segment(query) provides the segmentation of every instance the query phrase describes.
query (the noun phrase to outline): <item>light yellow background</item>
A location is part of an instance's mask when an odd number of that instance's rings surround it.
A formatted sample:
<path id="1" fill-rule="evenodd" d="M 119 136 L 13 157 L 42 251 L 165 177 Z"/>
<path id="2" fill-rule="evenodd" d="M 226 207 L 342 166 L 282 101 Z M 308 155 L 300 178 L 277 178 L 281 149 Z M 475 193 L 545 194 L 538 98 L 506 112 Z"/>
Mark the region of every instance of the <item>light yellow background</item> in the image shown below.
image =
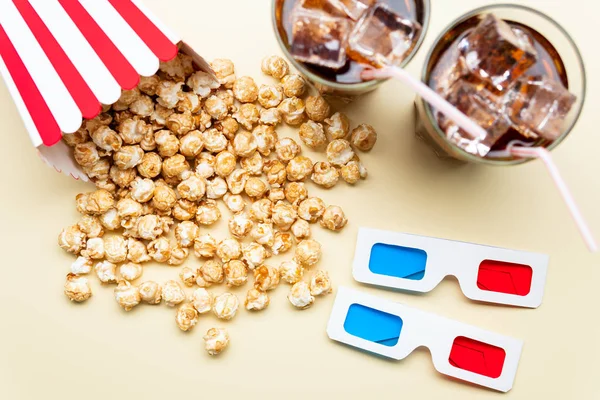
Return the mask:
<path id="1" fill-rule="evenodd" d="M 143 305 L 126 314 L 112 298 L 112 288 L 103 287 L 92 277 L 93 298 L 82 305 L 71 304 L 62 293 L 64 278 L 73 259 L 55 244 L 60 229 L 78 220 L 73 197 L 92 186 L 72 180 L 46 167 L 37 157 L 4 84 L 0 86 L 2 137 L 0 216 L 2 230 L 0 244 L 0 399 L 83 399 L 284 398 L 549 399 L 600 399 L 598 380 L 600 354 L 598 313 L 600 276 L 599 256 L 588 253 L 540 161 L 512 168 L 452 167 L 440 160 L 413 136 L 413 95 L 398 83 L 389 83 L 346 108 L 353 124 L 370 122 L 380 134 L 375 150 L 362 157 L 371 175 L 354 188 L 342 183 L 329 192 L 308 186 L 328 203 L 342 206 L 351 220 L 343 233 L 335 234 L 314 226 L 314 237 L 325 245 L 321 267 L 329 271 L 336 286 L 344 285 L 524 340 L 524 347 L 513 391 L 505 395 L 445 378 L 434 370 L 428 352 L 420 349 L 402 362 L 387 361 L 332 342 L 324 333 L 334 295 L 319 299 L 311 309 L 297 312 L 286 300 L 287 288 L 282 283 L 265 312 L 251 314 L 242 309 L 232 322 L 219 322 L 211 315 L 202 317 L 193 332 L 183 334 L 174 323 L 174 309 Z M 351 279 L 351 264 L 356 233 L 360 225 L 546 253 L 551 256 L 544 302 L 538 310 L 476 304 L 464 298 L 455 280 L 449 279 L 429 294 L 417 296 L 360 286 Z M 146 0 L 147 5 L 206 58 L 225 57 L 235 60 L 238 76 L 249 75 L 264 83 L 271 79 L 260 74 L 261 57 L 279 52 L 271 29 L 269 0 Z M 600 238 L 600 157 L 599 112 L 600 91 L 597 29 L 600 6 L 593 0 L 531 0 L 518 2 L 538 8 L 561 22 L 575 39 L 585 57 L 589 79 L 587 104 L 574 133 L 552 154 L 596 235 Z M 418 76 L 425 53 L 436 35 L 457 16 L 490 1 L 478 0 L 434 0 L 431 24 L 423 48 L 408 69 Z M 225 326 L 231 331 L 231 346 L 220 357 L 210 358 L 203 350 L 202 334 L 212 326 Z M 176 278 L 177 269 L 152 264 L 145 269 L 145 277 L 162 281 Z M 225 222 L 220 223 L 218 237 L 225 237 Z M 281 127 L 280 135 L 297 134 Z M 216 294 L 226 290 L 224 286 L 215 288 Z M 234 291 L 243 296 L 247 288 Z"/>

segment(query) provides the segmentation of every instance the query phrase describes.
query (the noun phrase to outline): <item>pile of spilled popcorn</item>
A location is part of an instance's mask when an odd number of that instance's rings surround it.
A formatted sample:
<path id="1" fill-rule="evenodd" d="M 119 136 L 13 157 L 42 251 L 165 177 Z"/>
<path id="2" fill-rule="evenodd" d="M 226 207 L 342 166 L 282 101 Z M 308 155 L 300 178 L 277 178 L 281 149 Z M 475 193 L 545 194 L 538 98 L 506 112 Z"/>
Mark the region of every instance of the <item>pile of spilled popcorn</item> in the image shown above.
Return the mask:
<path id="1" fill-rule="evenodd" d="M 227 292 L 214 297 L 207 289 L 222 282 L 229 287 L 246 285 L 250 271 L 255 279 L 243 302 L 246 310 L 259 311 L 269 306 L 269 293 L 283 281 L 292 285 L 287 297 L 293 306 L 303 310 L 310 307 L 317 296 L 332 292 L 327 271 L 316 269 L 306 281 L 304 273 L 314 268 L 321 258 L 321 245 L 311 238 L 311 223 L 319 222 L 326 230 L 339 231 L 346 225 L 347 219 L 341 208 L 309 195 L 304 183 L 308 179 L 325 188 L 335 187 L 340 177 L 351 185 L 366 177 L 367 173 L 354 150 L 368 151 L 374 146 L 377 136 L 371 125 L 363 124 L 350 131 L 348 117 L 340 112 L 333 113 L 329 104 L 320 96 L 306 96 L 309 87 L 302 76 L 290 73 L 288 63 L 277 55 L 263 59 L 262 71 L 277 80 L 276 84 L 258 87 L 251 77 L 236 78 L 233 62 L 217 58 L 211 65 L 217 77 L 194 69 L 191 57 L 180 53 L 174 60 L 161 64 L 158 74 L 142 78 L 137 88 L 124 92 L 118 101 L 92 120 L 87 120 L 77 132 L 63 136 L 63 140 L 72 147 L 75 160 L 96 185 L 96 191 L 76 195 L 76 208 L 83 215 L 78 223 L 63 229 L 58 238 L 59 247 L 77 256 L 66 279 L 64 293 L 71 301 L 84 302 L 93 295 L 87 275 L 93 270 L 104 286 L 114 284 L 114 298 L 126 312 L 142 303 L 178 306 L 175 321 L 180 329 L 187 332 L 196 325 L 199 315 L 211 311 L 220 319 L 231 320 L 240 308 L 237 295 Z M 178 278 L 161 284 L 153 281 L 135 282 L 142 276 L 144 263 L 151 261 L 178 267 Z M 315 162 L 301 154 L 301 145 L 291 137 L 279 138 L 275 128 L 282 122 L 297 127 L 300 141 L 310 149 L 325 151 L 326 161 Z M 210 328 L 204 337 L 206 350 L 212 355 L 219 354 L 229 343 L 229 334 L 224 328 Z M 228 224 L 231 236 L 218 241 L 207 229 L 222 217 L 219 199 L 231 213 Z M 297 241 L 291 258 L 275 267 L 265 263 L 274 255 L 290 252 Z M 187 260 L 191 251 L 199 260 Z M 185 287 L 196 289 L 187 295 Z"/>

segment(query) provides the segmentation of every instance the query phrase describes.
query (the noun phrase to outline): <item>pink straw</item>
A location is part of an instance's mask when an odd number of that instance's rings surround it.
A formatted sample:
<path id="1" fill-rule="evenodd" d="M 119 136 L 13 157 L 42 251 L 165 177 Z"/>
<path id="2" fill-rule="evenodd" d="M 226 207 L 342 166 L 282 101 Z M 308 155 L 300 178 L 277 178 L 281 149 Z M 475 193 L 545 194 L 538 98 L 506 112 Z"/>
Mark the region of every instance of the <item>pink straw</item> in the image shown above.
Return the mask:
<path id="1" fill-rule="evenodd" d="M 571 194 L 558 169 L 554 163 L 549 151 L 543 147 L 533 147 L 511 146 L 510 153 L 515 156 L 523 158 L 538 158 L 542 160 L 559 192 L 560 193 L 588 248 L 592 252 L 597 252 L 598 248 L 594 238 Z"/>
<path id="2" fill-rule="evenodd" d="M 389 66 L 378 69 L 367 69 L 361 73 L 362 79 L 373 79 L 396 78 L 409 86 L 435 109 L 442 113 L 474 138 L 484 138 L 488 133 L 472 120 L 420 80 L 414 78 L 408 72 L 401 68 Z M 543 161 L 550 175 L 567 206 L 590 252 L 597 252 L 598 248 L 594 238 L 575 202 L 567 186 L 562 178 L 547 149 L 540 147 L 522 147 L 513 145 L 509 147 L 510 154 L 519 157 L 538 158 Z"/>

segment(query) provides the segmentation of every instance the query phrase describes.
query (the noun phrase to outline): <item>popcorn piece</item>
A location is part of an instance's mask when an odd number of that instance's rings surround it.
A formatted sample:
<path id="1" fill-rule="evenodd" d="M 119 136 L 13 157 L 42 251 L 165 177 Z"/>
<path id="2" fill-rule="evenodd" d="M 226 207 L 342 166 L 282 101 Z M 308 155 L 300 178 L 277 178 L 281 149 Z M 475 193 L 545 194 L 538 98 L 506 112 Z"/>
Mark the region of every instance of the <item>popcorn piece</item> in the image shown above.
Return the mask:
<path id="1" fill-rule="evenodd" d="M 147 252 L 147 249 L 145 244 L 139 240 L 132 238 L 128 238 L 127 243 L 128 254 L 126 259 L 134 263 L 141 263 L 149 261 L 151 259 Z"/>
<path id="2" fill-rule="evenodd" d="M 231 153 L 227 151 L 221 151 L 215 158 L 215 170 L 216 174 L 223 178 L 227 177 L 232 173 L 236 166 L 236 157 Z"/>
<path id="3" fill-rule="evenodd" d="M 147 178 L 154 178 L 160 174 L 162 169 L 162 159 L 157 153 L 149 152 L 144 154 L 140 163 L 137 167 L 138 172 L 142 177 Z"/>
<path id="4" fill-rule="evenodd" d="M 89 135 L 87 129 L 84 127 L 80 127 L 76 132 L 69 134 L 63 133 L 62 139 L 67 145 L 71 147 L 75 147 L 76 145 L 86 143 L 89 139 Z"/>
<path id="5" fill-rule="evenodd" d="M 212 127 L 212 119 L 210 115 L 203 110 L 202 110 L 197 114 L 193 115 L 194 121 L 194 129 L 197 129 L 203 132 Z"/>
<path id="6" fill-rule="evenodd" d="M 113 183 L 111 179 L 107 178 L 108 179 L 98 180 L 94 183 L 97 189 L 107 190 L 111 193 L 115 193 L 116 191 L 116 186 L 114 182 Z M 79 207 L 78 210 L 79 212 Z"/>
<path id="7" fill-rule="evenodd" d="M 100 126 L 95 130 L 90 132 L 90 136 L 97 147 L 107 152 L 111 152 L 119 150 L 122 145 L 122 140 L 120 136 L 115 131 L 111 129 L 107 126 Z"/>
<path id="8" fill-rule="evenodd" d="M 116 207 L 118 214 L 122 221 L 131 219 L 139 217 L 142 215 L 142 205 L 136 201 L 130 198 L 122 198 L 117 202 Z"/>
<path id="9" fill-rule="evenodd" d="M 337 139 L 330 142 L 326 150 L 327 160 L 332 164 L 336 166 L 340 167 L 352 160 L 355 155 L 348 141 L 344 139 Z"/>
<path id="10" fill-rule="evenodd" d="M 298 216 L 296 211 L 291 205 L 281 201 L 276 203 L 273 209 L 272 219 L 274 224 L 282 231 L 286 231 L 290 229 L 292 225 L 296 220 Z"/>
<path id="11" fill-rule="evenodd" d="M 338 181 L 339 177 L 339 173 L 337 169 L 327 162 L 316 162 L 313 169 L 314 171 L 310 179 L 316 184 L 326 188 L 330 188 L 336 185 Z"/>
<path id="12" fill-rule="evenodd" d="M 286 282 L 290 284 L 294 284 L 298 282 L 302 279 L 304 271 L 301 265 L 299 265 L 294 259 L 289 261 L 285 261 L 281 263 L 279 268 L 280 278 Z"/>
<path id="13" fill-rule="evenodd" d="M 326 228 L 333 231 L 338 231 L 342 229 L 347 223 L 347 219 L 342 209 L 338 206 L 332 206 L 329 206 L 325 209 L 320 221 L 321 225 Z"/>
<path id="14" fill-rule="evenodd" d="M 257 149 L 262 155 L 266 157 L 275 149 L 276 142 L 278 141 L 278 136 L 273 127 L 265 125 L 260 125 L 253 129 L 252 135 L 254 136 L 257 145 Z"/>
<path id="15" fill-rule="evenodd" d="M 252 230 L 250 234 L 252 238 L 256 243 L 267 246 L 272 246 L 274 242 L 274 232 L 273 227 L 271 223 L 258 223 Z"/>
<path id="16" fill-rule="evenodd" d="M 280 85 L 275 86 L 269 85 L 261 85 L 261 86 L 258 92 L 258 101 L 261 106 L 265 108 L 271 108 L 276 107 L 280 104 L 284 97 L 283 93 L 283 89 Z"/>
<path id="17" fill-rule="evenodd" d="M 240 163 L 241 167 L 247 171 L 251 175 L 258 176 L 262 175 L 262 171 L 264 167 L 264 161 L 262 157 L 259 152 L 255 152 L 252 156 L 241 159 Z"/>
<path id="18" fill-rule="evenodd" d="M 269 221 L 272 215 L 272 209 L 273 205 L 271 201 L 267 199 L 260 199 L 252 204 L 250 210 L 250 215 L 252 219 L 258 222 L 265 222 Z"/>
<path id="19" fill-rule="evenodd" d="M 84 215 L 81 220 L 77 224 L 77 226 L 80 230 L 83 233 L 89 238 L 96 238 L 102 236 L 104 232 L 102 225 L 99 218 L 93 216 Z"/>
<path id="20" fill-rule="evenodd" d="M 282 122 L 282 116 L 280 110 L 277 108 L 272 108 L 270 109 L 262 109 L 260 112 L 260 118 L 259 120 L 260 124 L 275 126 Z"/>
<path id="21" fill-rule="evenodd" d="M 170 109 L 174 109 L 181 98 L 183 82 L 176 83 L 172 81 L 166 80 L 162 80 L 159 84 L 156 90 L 157 99 L 157 103 L 163 107 Z"/>
<path id="22" fill-rule="evenodd" d="M 88 258 L 93 259 L 101 259 L 105 257 L 105 253 L 104 240 L 101 238 L 91 238 L 87 240 L 85 249 L 81 251 L 81 255 Z"/>
<path id="23" fill-rule="evenodd" d="M 157 94 L 156 93 L 160 80 L 160 78 L 156 75 L 149 76 L 151 77 L 140 76 L 140 81 L 137 87 L 142 92 L 149 96 L 153 96 Z"/>
<path id="24" fill-rule="evenodd" d="M 242 131 L 235 135 L 233 142 L 233 146 L 235 154 L 241 157 L 249 157 L 253 155 L 256 151 L 258 145 L 255 137 L 251 132 Z"/>
<path id="25" fill-rule="evenodd" d="M 87 274 L 91 272 L 92 264 L 92 260 L 89 258 L 83 256 L 79 256 L 71 265 L 71 273 L 73 274 L 80 275 Z"/>
<path id="26" fill-rule="evenodd" d="M 177 191 L 182 198 L 191 201 L 197 201 L 203 198 L 206 193 L 206 184 L 204 180 L 197 174 L 192 174 L 177 185 Z"/>
<path id="27" fill-rule="evenodd" d="M 242 196 L 238 194 L 235 195 L 228 193 L 224 195 L 223 199 L 228 209 L 234 213 L 238 213 L 243 211 L 246 205 L 246 204 Z"/>
<path id="28" fill-rule="evenodd" d="M 190 170 L 190 166 L 184 156 L 180 154 L 173 155 L 175 156 L 165 158 L 163 162 L 162 169 L 162 173 L 165 178 L 180 177 L 184 171 Z"/>
<path id="29" fill-rule="evenodd" d="M 91 120 L 85 121 L 85 129 L 90 133 L 95 132 L 99 128 L 103 126 L 108 126 L 113 120 L 112 116 L 106 112 L 103 112 Z"/>
<path id="30" fill-rule="evenodd" d="M 110 231 L 118 229 L 121 225 L 121 221 L 115 208 L 111 208 L 102 214 L 98 217 L 100 222 L 104 228 Z"/>
<path id="31" fill-rule="evenodd" d="M 276 232 L 274 236 L 274 240 L 273 245 L 271 249 L 274 255 L 277 255 L 289 251 L 293 245 L 293 237 L 291 233 L 285 232 Z"/>
<path id="32" fill-rule="evenodd" d="M 247 195 L 252 198 L 260 198 L 265 195 L 269 188 L 268 184 L 260 178 L 254 177 L 250 177 L 246 182 L 244 190 Z"/>
<path id="33" fill-rule="evenodd" d="M 203 338 L 205 341 L 205 347 L 207 352 L 212 356 L 220 354 L 227 346 L 230 340 L 229 335 L 224 328 L 210 328 L 207 332 Z"/>
<path id="34" fill-rule="evenodd" d="M 215 59 L 211 64 L 212 69 L 213 69 L 218 80 L 221 85 L 228 89 L 232 88 L 236 78 L 234 70 L 234 65 L 232 61 L 228 59 Z"/>
<path id="35" fill-rule="evenodd" d="M 316 296 L 324 294 L 328 294 L 332 292 L 331 284 L 329 276 L 327 272 L 322 270 L 318 270 L 312 278 L 309 285 L 311 295 Z"/>
<path id="36" fill-rule="evenodd" d="M 110 162 L 107 157 L 99 160 L 91 165 L 86 167 L 82 167 L 82 168 L 89 178 L 99 180 L 108 180 L 109 176 L 110 166 Z"/>
<path id="37" fill-rule="evenodd" d="M 201 152 L 196 159 L 195 170 L 199 177 L 206 179 L 214 175 L 215 156 L 209 153 L 205 152 Z"/>
<path id="38" fill-rule="evenodd" d="M 64 287 L 64 294 L 72 301 L 79 302 L 83 302 L 89 299 L 92 295 L 91 287 L 90 287 L 88 279 L 77 275 L 72 273 L 68 273 L 66 277 L 66 281 Z"/>
<path id="39" fill-rule="evenodd" d="M 195 114 L 199 112 L 201 108 L 201 103 L 200 99 L 196 94 L 189 92 L 183 92 L 179 101 L 176 107 L 178 112 L 188 115 Z M 167 123 L 169 121 L 170 115 L 167 119 Z"/>
<path id="40" fill-rule="evenodd" d="M 261 265 L 254 269 L 254 279 L 255 277 L 254 286 L 255 288 L 262 291 L 266 291 L 275 289 L 279 283 L 279 270 L 273 267 L 265 265 Z"/>
<path id="41" fill-rule="evenodd" d="M 178 224 L 175 229 L 175 237 L 179 245 L 183 247 L 189 247 L 193 245 L 196 238 L 199 234 L 200 231 L 198 226 L 193 222 L 189 221 L 185 221 Z"/>
<path id="42" fill-rule="evenodd" d="M 196 283 L 201 287 L 208 287 L 215 283 L 222 283 L 224 279 L 223 267 L 219 261 L 213 260 L 208 260 L 200 267 Z"/>
<path id="43" fill-rule="evenodd" d="M 162 129 L 166 124 L 166 120 L 174 111 L 173 109 L 165 107 L 160 104 L 155 104 L 154 112 L 150 117 L 150 121 L 152 121 L 152 126 L 154 130 Z M 178 94 L 175 98 L 175 101 L 179 100 Z"/>
<path id="44" fill-rule="evenodd" d="M 305 107 L 306 113 L 311 120 L 318 122 L 323 122 L 330 115 L 331 109 L 329 105 L 323 97 L 319 96 L 308 96 L 305 103 Z"/>
<path id="45" fill-rule="evenodd" d="M 238 240 L 233 238 L 229 238 L 221 241 L 217 246 L 216 255 L 220 258 L 222 262 L 227 262 L 231 260 L 240 258 L 241 254 L 241 245 Z"/>
<path id="46" fill-rule="evenodd" d="M 282 162 L 286 162 L 290 161 L 300 154 L 300 147 L 293 139 L 289 138 L 281 138 L 276 144 L 275 149 L 278 159 L 282 161 Z"/>
<path id="47" fill-rule="evenodd" d="M 268 194 L 268 198 L 274 203 L 276 203 L 279 201 L 285 200 L 285 193 L 283 188 L 271 187 Z"/>
<path id="48" fill-rule="evenodd" d="M 286 168 L 287 178 L 290 181 L 302 181 L 306 179 L 312 173 L 313 169 L 313 164 L 311 160 L 307 157 L 303 156 L 296 156 L 289 162 Z"/>
<path id="49" fill-rule="evenodd" d="M 238 132 L 239 128 L 239 124 L 234 118 L 230 116 L 226 116 L 223 120 L 219 121 L 215 124 L 215 128 L 221 132 L 229 139 L 233 139 L 234 135 Z M 237 111 L 237 108 L 234 110 Z"/>
<path id="50" fill-rule="evenodd" d="M 297 74 L 291 74 L 284 77 L 281 82 L 283 86 L 283 90 L 286 97 L 301 97 L 305 93 L 306 87 L 306 81 L 301 75 Z"/>
<path id="51" fill-rule="evenodd" d="M 116 265 L 108 261 L 103 261 L 95 264 L 94 270 L 99 280 L 103 283 L 117 283 L 116 270 Z"/>
<path id="52" fill-rule="evenodd" d="M 311 295 L 309 287 L 307 283 L 302 281 L 294 284 L 291 289 L 288 295 L 288 299 L 293 306 L 300 309 L 305 309 L 309 307 L 314 303 L 314 299 L 313 295 Z"/>
<path id="53" fill-rule="evenodd" d="M 186 297 L 184 292 L 182 288 L 179 283 L 173 280 L 169 280 L 163 285 L 162 292 L 162 298 L 167 306 L 172 307 L 183 302 Z"/>
<path id="54" fill-rule="evenodd" d="M 267 257 L 267 252 L 265 248 L 260 244 L 252 242 L 248 244 L 243 247 L 243 254 L 242 258 L 247 264 L 249 269 L 253 270 L 257 266 L 261 265 Z"/>
<path id="55" fill-rule="evenodd" d="M 377 133 L 371 125 L 367 124 L 362 124 L 352 130 L 350 142 L 359 150 L 362 151 L 370 151 L 376 143 L 377 137 Z"/>
<path id="56" fill-rule="evenodd" d="M 63 229 L 59 235 L 58 240 L 59 246 L 65 250 L 70 253 L 77 254 L 83 249 L 85 245 L 86 235 L 80 229 L 76 224 L 67 228 Z"/>
<path id="57" fill-rule="evenodd" d="M 146 281 L 139 285 L 139 291 L 141 300 L 148 304 L 155 305 L 160 303 L 162 299 L 162 287 L 157 283 L 153 281 Z"/>
<path id="58" fill-rule="evenodd" d="M 233 85 L 233 91 L 235 98 L 239 101 L 243 103 L 251 103 L 257 100 L 258 96 L 258 88 L 256 84 L 252 78 L 247 76 L 236 79 Z"/>
<path id="59" fill-rule="evenodd" d="M 248 177 L 248 172 L 243 169 L 235 169 L 227 178 L 227 182 L 229 190 L 232 194 L 240 194 L 244 190 Z"/>
<path id="60" fill-rule="evenodd" d="M 228 187 L 226 182 L 223 178 L 219 177 L 215 177 L 206 181 L 206 197 L 209 199 L 218 199 L 222 198 L 227 191 Z"/>
<path id="61" fill-rule="evenodd" d="M 131 285 L 128 281 L 120 280 L 118 286 L 114 290 L 115 299 L 120 306 L 126 311 L 130 311 L 134 307 L 138 305 L 141 301 L 141 296 L 138 287 Z"/>
<path id="62" fill-rule="evenodd" d="M 268 75 L 280 80 L 288 74 L 289 70 L 289 66 L 285 60 L 278 56 L 274 55 L 263 58 L 261 65 L 261 69 L 264 74 Z"/>
<path id="63" fill-rule="evenodd" d="M 316 241 L 312 239 L 308 239 L 300 241 L 297 246 L 295 252 L 295 259 L 298 263 L 304 267 L 310 267 L 316 264 L 320 260 L 322 252 L 321 249 L 321 245 Z"/>
<path id="64" fill-rule="evenodd" d="M 354 184 L 360 180 L 361 176 L 359 162 L 355 161 L 350 161 L 345 165 L 341 168 L 340 173 L 343 180 L 350 184 Z"/>
<path id="65" fill-rule="evenodd" d="M 212 225 L 221 218 L 221 213 L 218 207 L 216 202 L 213 200 L 206 200 L 201 202 L 198 208 L 196 216 L 196 220 L 199 224 L 204 225 Z"/>
<path id="66" fill-rule="evenodd" d="M 212 95 L 205 101 L 204 105 L 204 109 L 213 119 L 220 120 L 224 119 L 227 115 L 228 111 L 228 107 L 224 100 L 214 95 Z"/>
<path id="67" fill-rule="evenodd" d="M 175 219 L 182 221 L 187 221 L 191 220 L 196 216 L 197 210 L 197 206 L 194 202 L 183 199 L 179 199 L 175 205 L 172 210 L 172 214 Z"/>
<path id="68" fill-rule="evenodd" d="M 204 147 L 210 152 L 214 153 L 218 153 L 226 149 L 228 142 L 226 137 L 214 127 L 203 132 L 202 139 L 204 143 Z"/>
<path id="69" fill-rule="evenodd" d="M 169 130 L 174 133 L 178 136 L 182 136 L 186 134 L 195 128 L 195 123 L 192 114 L 188 109 L 184 113 L 174 113 L 169 116 L 166 120 L 166 125 Z"/>
<path id="70" fill-rule="evenodd" d="M 170 157 L 176 155 L 179 150 L 180 143 L 176 136 L 172 134 L 167 130 L 161 130 L 155 133 L 155 140 L 159 153 L 161 157 Z"/>
<path id="71" fill-rule="evenodd" d="M 294 205 L 296 205 L 301 201 L 308 197 L 308 192 L 303 182 L 291 182 L 286 185 L 284 192 L 287 201 Z"/>
<path id="72" fill-rule="evenodd" d="M 249 234 L 253 227 L 253 223 L 247 214 L 241 213 L 233 216 L 230 220 L 228 225 L 230 231 L 235 238 L 241 239 L 245 237 Z"/>
<path id="73" fill-rule="evenodd" d="M 259 311 L 265 309 L 269 305 L 270 301 L 268 294 L 265 292 L 253 288 L 248 291 L 245 302 L 245 306 L 247 310 L 252 311 Z"/>
<path id="74" fill-rule="evenodd" d="M 73 155 L 77 163 L 83 167 L 88 167 L 93 165 L 98 162 L 100 158 L 96 145 L 92 142 L 85 142 L 87 143 L 77 144 L 73 151 Z"/>
<path id="75" fill-rule="evenodd" d="M 144 120 L 133 118 L 127 118 L 118 124 L 117 131 L 121 137 L 124 143 L 130 145 L 137 144 L 141 143 L 144 138 L 146 134 L 150 132 L 150 127 Z"/>
<path id="76" fill-rule="evenodd" d="M 194 253 L 198 257 L 210 258 L 214 257 L 217 251 L 217 242 L 213 236 L 209 232 L 204 234 L 200 235 L 194 240 Z"/>
<path id="77" fill-rule="evenodd" d="M 125 261 L 127 256 L 127 245 L 125 240 L 122 236 L 118 236 L 109 236 L 104 239 L 104 253 L 106 260 L 112 263 L 119 263 Z"/>
<path id="78" fill-rule="evenodd" d="M 196 283 L 196 280 L 199 272 L 188 267 L 183 267 L 180 272 L 179 276 L 182 281 L 186 286 L 191 287 Z"/>
<path id="79" fill-rule="evenodd" d="M 194 291 L 190 299 L 193 306 L 199 314 L 203 314 L 211 310 L 213 301 L 213 298 L 207 290 L 203 288 L 199 288 Z"/>
<path id="80" fill-rule="evenodd" d="M 228 320 L 232 319 L 235 315 L 239 306 L 239 302 L 237 298 L 234 294 L 230 293 L 223 293 L 215 298 L 212 309 L 214 314 L 220 319 Z"/>
<path id="81" fill-rule="evenodd" d="M 116 166 L 112 166 L 110 170 L 110 177 L 115 184 L 122 188 L 125 188 L 129 186 L 131 182 L 135 179 L 136 173 L 135 169 L 120 169 Z"/>
<path id="82" fill-rule="evenodd" d="M 239 124 L 243 126 L 246 130 L 251 131 L 253 127 L 258 121 L 260 117 L 260 112 L 256 105 L 252 103 L 246 103 L 241 106 L 238 111 L 233 113 L 232 116 Z"/>
<path id="83" fill-rule="evenodd" d="M 139 116 L 144 117 L 148 117 L 152 115 L 154 111 L 154 104 L 153 100 L 148 96 L 142 94 L 139 98 L 130 105 L 129 110 L 133 113 Z"/>
<path id="84" fill-rule="evenodd" d="M 303 143 L 308 147 L 313 150 L 318 150 L 324 147 L 327 143 L 327 138 L 323 127 L 320 123 L 309 120 L 301 125 L 299 131 L 299 135 Z"/>
<path id="85" fill-rule="evenodd" d="M 166 62 L 160 62 L 160 70 L 176 80 L 184 80 L 188 74 L 193 72 L 193 69 L 191 57 L 180 53 L 176 57 Z M 188 66 L 184 68 L 184 62 Z"/>
<path id="86" fill-rule="evenodd" d="M 189 88 L 196 94 L 204 98 L 208 97 L 210 95 L 211 89 L 215 89 L 219 88 L 219 84 L 212 75 L 202 71 L 196 71 L 187 79 L 186 83 Z"/>
<path id="87" fill-rule="evenodd" d="M 311 232 L 310 231 L 310 226 L 308 222 L 302 219 L 297 219 L 292 226 L 291 229 L 292 232 L 296 238 L 297 239 L 302 239 L 310 237 Z"/>
<path id="88" fill-rule="evenodd" d="M 331 140 L 341 139 L 345 139 L 348 135 L 349 131 L 349 122 L 348 118 L 345 114 L 340 112 L 336 112 L 329 118 L 324 119 L 325 127 L 325 131 Z"/>
<path id="89" fill-rule="evenodd" d="M 179 150 L 182 155 L 186 157 L 194 157 L 198 155 L 203 150 L 204 145 L 201 132 L 197 130 L 192 130 L 180 139 Z"/>
<path id="90" fill-rule="evenodd" d="M 176 316 L 176 322 L 178 327 L 183 331 L 187 331 L 193 328 L 197 324 L 198 320 L 198 313 L 192 304 L 186 303 L 178 308 Z"/>
<path id="91" fill-rule="evenodd" d="M 155 184 L 151 179 L 145 179 L 138 177 L 130 184 L 131 190 L 130 194 L 133 200 L 137 202 L 142 203 L 150 201 L 154 194 Z"/>
<path id="92" fill-rule="evenodd" d="M 149 243 L 147 248 L 149 256 L 156 262 L 167 262 L 171 255 L 171 246 L 168 239 L 165 237 L 159 237 Z"/>
<path id="93" fill-rule="evenodd" d="M 189 254 L 189 249 L 178 245 L 171 249 L 171 254 L 167 263 L 172 266 L 177 266 L 183 264 L 187 258 Z"/>
<path id="94" fill-rule="evenodd" d="M 152 206 L 156 209 L 160 211 L 166 211 L 171 209 L 175 204 L 177 200 L 177 196 L 175 191 L 167 185 L 162 184 L 155 187 L 154 194 L 152 200 Z"/>
<path id="95" fill-rule="evenodd" d="M 265 164 L 262 171 L 266 174 L 268 183 L 273 187 L 281 187 L 286 181 L 287 176 L 286 167 L 281 161 L 277 160 L 268 160 Z"/>
<path id="96" fill-rule="evenodd" d="M 247 281 L 247 275 L 248 269 L 243 261 L 237 260 L 231 260 L 223 265 L 223 269 L 225 277 L 225 284 L 228 286 L 240 286 L 244 285 Z"/>
<path id="97" fill-rule="evenodd" d="M 302 99 L 295 97 L 291 97 L 283 100 L 278 107 L 283 119 L 287 124 L 293 126 L 297 126 L 304 122 L 305 118 L 305 105 Z"/>
<path id="98" fill-rule="evenodd" d="M 119 273 L 122 278 L 127 281 L 132 281 L 137 279 L 143 274 L 143 269 L 142 265 L 131 262 L 123 264 L 119 267 Z"/>
<path id="99" fill-rule="evenodd" d="M 164 227 L 160 217 L 156 215 L 144 215 L 137 219 L 135 229 L 138 237 L 142 239 L 149 240 L 154 240 L 164 232 Z"/>
<path id="100" fill-rule="evenodd" d="M 86 201 L 85 205 L 85 209 L 88 214 L 95 215 L 103 214 L 115 205 L 113 194 L 103 189 L 99 189 L 89 194 Z"/>

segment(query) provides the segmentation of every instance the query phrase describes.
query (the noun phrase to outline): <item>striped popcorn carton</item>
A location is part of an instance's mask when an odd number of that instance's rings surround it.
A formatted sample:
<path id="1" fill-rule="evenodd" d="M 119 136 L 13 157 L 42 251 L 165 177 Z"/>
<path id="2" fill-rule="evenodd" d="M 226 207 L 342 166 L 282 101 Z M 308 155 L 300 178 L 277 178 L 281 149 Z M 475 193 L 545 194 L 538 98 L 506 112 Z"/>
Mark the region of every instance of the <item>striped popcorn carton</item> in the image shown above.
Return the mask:
<path id="1" fill-rule="evenodd" d="M 48 165 L 76 179 L 88 180 L 87 176 L 74 161 L 71 149 L 61 139 L 62 135 L 73 133 L 81 127 L 84 121 L 96 117 L 102 110 L 102 105 L 112 105 L 120 98 L 121 91 L 136 88 L 141 76 L 151 76 L 159 70 L 159 63 L 176 58 L 178 51 L 193 57 L 195 69 L 214 74 L 208 63 L 149 12 L 139 0 L 0 0 L 0 72 L 12 96 L 31 139 L 40 156 Z"/>

